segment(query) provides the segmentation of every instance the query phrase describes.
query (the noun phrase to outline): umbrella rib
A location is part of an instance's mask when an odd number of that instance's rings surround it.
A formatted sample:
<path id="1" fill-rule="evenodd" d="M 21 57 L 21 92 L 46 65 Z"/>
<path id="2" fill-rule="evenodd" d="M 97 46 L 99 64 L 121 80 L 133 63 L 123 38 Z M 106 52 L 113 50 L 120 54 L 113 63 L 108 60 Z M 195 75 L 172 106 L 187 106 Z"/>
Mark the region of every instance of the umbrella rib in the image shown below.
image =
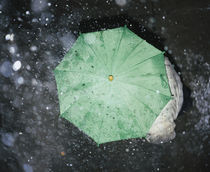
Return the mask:
<path id="1" fill-rule="evenodd" d="M 103 118 L 104 119 L 102 119 L 100 128 L 98 129 L 101 131 L 102 126 L 104 122 L 105 114 Z M 100 142 L 101 135 L 99 135 L 98 142 Z M 110 92 L 113 90 L 111 89 L 111 85 L 109 85 L 109 90 L 111 90 L 111 91 L 108 92 Z"/>
<path id="2" fill-rule="evenodd" d="M 150 59 L 159 55 L 163 54 L 165 52 L 162 52 L 156 55 L 152 55 L 154 56 L 149 57 L 146 59 L 134 65 L 133 64 L 130 68 L 132 69 L 119 73 L 118 76 L 122 74 L 130 72 L 136 68 L 131 68 L 136 66 L 140 64 L 141 64 Z"/>
<path id="3" fill-rule="evenodd" d="M 132 112 L 129 108 L 130 106 L 128 102 L 127 102 L 123 96 L 122 97 L 116 96 L 119 98 L 123 100 L 127 106 L 130 111 Z M 137 116 L 132 114 L 134 113 L 131 113 L 132 118 L 133 117 L 135 117 Z M 137 122 L 139 123 L 138 120 Z"/>
<path id="4" fill-rule="evenodd" d="M 122 81 L 119 80 L 118 82 L 122 82 L 121 83 L 133 86 L 137 86 L 143 89 L 145 89 L 152 92 L 156 93 L 156 91 L 151 89 L 145 88 L 144 86 L 135 84 L 126 83 Z M 159 93 L 159 94 L 164 96 L 169 97 L 169 96 L 162 93 Z"/>
<path id="5" fill-rule="evenodd" d="M 133 78 L 144 77 L 155 76 L 159 76 L 161 74 L 165 74 L 163 73 L 157 73 L 151 74 L 153 73 L 150 73 L 146 74 L 142 74 L 141 76 L 141 74 L 137 76 L 129 76 Z M 118 76 L 118 78 L 130 77 L 128 76 L 130 75 L 120 75 L 122 76 Z M 128 72 L 127 74 L 129 74 Z"/>
<path id="6" fill-rule="evenodd" d="M 161 55 L 162 54 L 163 56 L 164 52 L 162 52 L 158 54 L 148 58 L 148 59 L 143 60 L 143 61 L 136 64 L 130 67 L 133 67 L 143 63 L 148 60 L 157 56 Z"/>
<path id="7" fill-rule="evenodd" d="M 61 115 L 62 117 L 70 121 L 71 121 L 71 117 L 67 116 L 63 116 Z M 89 132 L 84 131 L 83 129 L 82 132 L 89 137 L 91 137 L 93 139 L 88 133 Z M 80 127 L 85 125 L 86 119 L 84 119 L 81 124 Z M 67 110 L 62 113 L 62 114 L 67 112 L 66 111 L 68 111 L 70 108 L 70 106 L 66 109 Z M 95 104 L 92 104 L 90 110 L 88 111 L 91 111 L 94 105 Z M 84 115 L 87 116 L 87 114 Z"/>
<path id="8" fill-rule="evenodd" d="M 67 72 L 78 73 L 86 75 L 90 75 L 91 77 L 91 75 L 99 77 L 104 77 L 99 75 L 98 75 L 91 72 L 86 72 L 76 71 L 68 70 L 60 69 L 56 69 L 53 71 L 58 71 Z"/>
<path id="9" fill-rule="evenodd" d="M 96 87 L 94 90 L 96 90 L 98 89 L 96 88 L 102 84 L 102 82 L 100 83 L 95 84 L 97 85 L 92 86 L 92 88 Z M 62 115 L 64 113 L 70 108 L 71 104 L 69 104 L 69 106 L 65 108 L 65 111 L 64 109 Z M 69 92 L 69 90 L 73 89 L 71 88 L 70 88 L 66 91 Z M 90 88 L 87 88 L 88 91 Z M 77 92 L 76 90 L 75 92 Z M 78 89 L 78 91 L 79 91 L 79 90 Z"/>
<path id="10" fill-rule="evenodd" d="M 85 126 L 86 120 L 87 122 L 86 118 L 84 120 L 84 117 L 81 125 L 83 126 L 84 124 Z M 94 104 L 92 104 L 89 110 L 89 112 L 91 112 L 91 111 L 93 108 Z M 89 137 L 90 137 L 89 134 L 87 134 L 83 129 L 82 131 Z M 86 112 L 85 117 L 86 117 L 87 117 L 87 113 Z M 94 114 L 90 113 L 91 114 L 91 116 Z"/>
<path id="11" fill-rule="evenodd" d="M 142 44 L 145 40 L 142 39 L 130 52 L 126 54 L 123 58 L 124 60 L 124 57 L 128 57 L 126 58 L 125 59 L 119 66 L 123 66 L 125 63 L 133 53 L 136 48 Z"/>
<path id="12" fill-rule="evenodd" d="M 106 62 L 104 62 L 107 66 L 107 57 L 106 49 L 104 40 L 103 35 L 104 32 L 100 32 L 100 37 L 103 43 L 102 45 L 103 45 L 105 56 L 106 54 L 106 61 L 105 59 Z M 107 68 L 108 70 L 108 67 Z"/>
<path id="13" fill-rule="evenodd" d="M 96 60 L 99 59 L 104 65 L 106 67 L 106 71 L 103 72 L 109 72 L 107 70 L 108 70 L 106 65 L 104 61 L 99 57 L 98 57 L 96 53 L 93 49 L 92 46 L 91 46 L 88 44 L 85 45 L 89 45 L 87 46 L 91 49 L 94 54 L 96 58 Z M 83 42 L 84 40 L 84 36 L 82 34 Z"/>
<path id="14" fill-rule="evenodd" d="M 116 59 L 112 57 L 117 57 L 115 56 L 117 52 L 117 50 L 119 50 L 120 45 L 123 38 L 123 36 L 125 32 L 125 28 L 124 26 L 123 31 L 120 37 L 119 41 L 117 45 L 118 45 L 114 52 L 114 53 L 111 58 L 112 59 L 113 59 L 113 62 L 111 64 L 111 75 L 113 71 L 113 63 L 115 62 L 114 59 Z"/>
<path id="15" fill-rule="evenodd" d="M 158 116 L 157 113 L 154 112 L 150 107 L 145 104 L 139 99 L 135 96 L 137 95 L 132 94 L 129 90 L 123 87 L 121 87 L 125 89 L 123 90 L 127 90 L 128 93 L 134 95 L 132 96 L 142 104 L 148 108 L 155 114 L 157 115 L 155 116 Z"/>

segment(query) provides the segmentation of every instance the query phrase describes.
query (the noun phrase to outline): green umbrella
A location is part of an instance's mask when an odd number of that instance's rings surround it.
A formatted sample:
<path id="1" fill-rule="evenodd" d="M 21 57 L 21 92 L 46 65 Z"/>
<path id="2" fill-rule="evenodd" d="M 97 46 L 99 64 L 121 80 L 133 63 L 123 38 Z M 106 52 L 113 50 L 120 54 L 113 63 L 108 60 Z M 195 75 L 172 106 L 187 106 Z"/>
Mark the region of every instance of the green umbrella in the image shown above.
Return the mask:
<path id="1" fill-rule="evenodd" d="M 163 52 L 154 47 L 136 35 L 126 27 L 121 27 L 102 31 L 81 34 L 76 41 L 70 51 L 66 54 L 64 58 L 54 71 L 57 85 L 61 116 L 71 122 L 94 140 L 98 144 L 125 139 L 145 137 L 153 123 L 163 108 L 171 99 L 171 95 L 165 68 Z"/>

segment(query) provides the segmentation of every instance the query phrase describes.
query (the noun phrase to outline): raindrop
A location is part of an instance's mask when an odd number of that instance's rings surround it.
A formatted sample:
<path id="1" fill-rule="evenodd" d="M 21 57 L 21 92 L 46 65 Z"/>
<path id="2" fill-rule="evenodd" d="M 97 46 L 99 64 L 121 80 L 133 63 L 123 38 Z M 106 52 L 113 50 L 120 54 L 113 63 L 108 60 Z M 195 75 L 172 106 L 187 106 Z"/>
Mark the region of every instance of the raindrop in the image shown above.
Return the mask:
<path id="1" fill-rule="evenodd" d="M 17 83 L 21 85 L 22 84 L 24 83 L 24 78 L 23 77 L 19 77 L 17 80 Z"/>
<path id="2" fill-rule="evenodd" d="M 1 140 L 5 145 L 10 147 L 14 145 L 15 139 L 15 137 L 10 133 L 6 133 L 1 135 Z"/>
<path id="3" fill-rule="evenodd" d="M 164 50 L 167 51 L 168 50 L 168 46 L 164 46 Z"/>
<path id="4" fill-rule="evenodd" d="M 5 63 L 4 61 L 0 67 L 0 73 L 5 77 L 10 77 L 12 73 L 12 65 L 9 61 L 5 61 Z"/>
<path id="5" fill-rule="evenodd" d="M 26 11 L 26 15 L 30 15 L 30 12 L 28 11 Z"/>
<path id="6" fill-rule="evenodd" d="M 33 172 L 33 168 L 28 164 L 23 164 L 23 168 L 25 172 Z"/>
<path id="7" fill-rule="evenodd" d="M 48 5 L 47 0 L 34 0 L 32 1 L 31 2 L 31 8 L 33 11 L 38 13 L 39 12 L 43 11 Z"/>
<path id="8" fill-rule="evenodd" d="M 12 33 L 13 34 L 8 34 L 5 36 L 5 40 L 9 41 L 13 41 L 14 39 L 14 34 Z"/>
<path id="9" fill-rule="evenodd" d="M 84 37 L 85 42 L 89 44 L 91 44 L 95 43 L 96 37 L 94 34 L 86 34 Z"/>
<path id="10" fill-rule="evenodd" d="M 30 47 L 30 50 L 33 51 L 37 51 L 37 47 L 33 45 L 33 46 Z"/>
<path id="11" fill-rule="evenodd" d="M 26 68 L 27 70 L 31 70 L 31 69 L 30 65 L 27 65 Z"/>
<path id="12" fill-rule="evenodd" d="M 14 46 L 10 46 L 9 48 L 9 52 L 12 54 L 14 54 L 16 51 Z"/>
<path id="13" fill-rule="evenodd" d="M 18 71 L 21 67 L 21 61 L 16 61 L 13 65 L 12 67 L 14 71 Z"/>
<path id="14" fill-rule="evenodd" d="M 115 0 L 115 3 L 120 6 L 125 6 L 127 4 L 127 0 Z"/>
<path id="15" fill-rule="evenodd" d="M 169 50 L 168 53 L 171 54 L 172 54 L 172 50 Z"/>
<path id="16" fill-rule="evenodd" d="M 34 85 L 34 86 L 38 84 L 35 78 L 33 78 L 32 81 L 32 85 Z"/>
<path id="17" fill-rule="evenodd" d="M 158 90 L 156 90 L 156 93 L 159 94 L 161 92 Z"/>
<path id="18" fill-rule="evenodd" d="M 149 20 L 149 22 L 153 24 L 153 23 L 157 22 L 156 21 L 154 17 L 150 17 Z"/>

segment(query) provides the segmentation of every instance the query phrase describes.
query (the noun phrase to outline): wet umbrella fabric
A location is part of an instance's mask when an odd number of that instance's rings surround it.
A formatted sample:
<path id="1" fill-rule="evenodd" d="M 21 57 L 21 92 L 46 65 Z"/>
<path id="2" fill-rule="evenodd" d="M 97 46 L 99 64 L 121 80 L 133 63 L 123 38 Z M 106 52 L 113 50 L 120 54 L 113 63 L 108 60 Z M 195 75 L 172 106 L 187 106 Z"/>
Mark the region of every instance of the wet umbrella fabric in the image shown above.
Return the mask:
<path id="1" fill-rule="evenodd" d="M 145 137 L 157 117 L 163 108 L 171 99 L 171 95 L 165 68 L 163 52 L 154 47 L 136 35 L 126 27 L 120 27 L 103 31 L 81 34 L 76 41 L 73 46 L 61 62 L 54 71 L 57 85 L 60 108 L 60 115 L 71 122 L 90 137 L 98 144 L 125 139 Z"/>

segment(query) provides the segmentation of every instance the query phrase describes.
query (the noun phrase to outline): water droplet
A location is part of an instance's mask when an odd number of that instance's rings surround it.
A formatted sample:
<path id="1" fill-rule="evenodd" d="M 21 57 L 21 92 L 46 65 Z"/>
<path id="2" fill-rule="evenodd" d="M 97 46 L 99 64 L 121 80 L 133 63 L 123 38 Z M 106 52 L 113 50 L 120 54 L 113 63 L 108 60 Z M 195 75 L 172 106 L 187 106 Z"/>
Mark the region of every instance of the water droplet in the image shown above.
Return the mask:
<path id="1" fill-rule="evenodd" d="M 12 67 L 14 71 L 18 71 L 21 67 L 21 61 L 16 61 L 13 65 Z"/>
<path id="2" fill-rule="evenodd" d="M 12 54 L 13 54 L 17 51 L 16 50 L 14 46 L 10 46 L 9 48 L 9 52 Z"/>
<path id="3" fill-rule="evenodd" d="M 26 15 L 30 15 L 30 12 L 28 11 L 26 11 Z"/>
<path id="4" fill-rule="evenodd" d="M 17 80 L 17 83 L 21 85 L 22 84 L 24 83 L 24 78 L 23 77 L 19 77 Z"/>
<path id="5" fill-rule="evenodd" d="M 33 51 L 37 51 L 37 47 L 33 45 L 33 46 L 30 47 L 30 50 Z"/>
<path id="6" fill-rule="evenodd" d="M 10 147 L 14 145 L 15 140 L 15 136 L 13 134 L 9 133 L 5 133 L 1 135 L 1 140 L 5 145 Z"/>
<path id="7" fill-rule="evenodd" d="M 33 172 L 33 168 L 28 164 L 23 164 L 23 168 L 25 172 Z"/>
<path id="8" fill-rule="evenodd" d="M 0 67 L 0 73 L 5 77 L 10 77 L 12 73 L 12 65 L 9 61 L 5 61 L 5 63 L 4 61 Z"/>
<path id="9" fill-rule="evenodd" d="M 9 41 L 13 41 L 14 39 L 14 34 L 12 33 L 13 34 L 8 34 L 5 36 L 5 40 Z"/>

